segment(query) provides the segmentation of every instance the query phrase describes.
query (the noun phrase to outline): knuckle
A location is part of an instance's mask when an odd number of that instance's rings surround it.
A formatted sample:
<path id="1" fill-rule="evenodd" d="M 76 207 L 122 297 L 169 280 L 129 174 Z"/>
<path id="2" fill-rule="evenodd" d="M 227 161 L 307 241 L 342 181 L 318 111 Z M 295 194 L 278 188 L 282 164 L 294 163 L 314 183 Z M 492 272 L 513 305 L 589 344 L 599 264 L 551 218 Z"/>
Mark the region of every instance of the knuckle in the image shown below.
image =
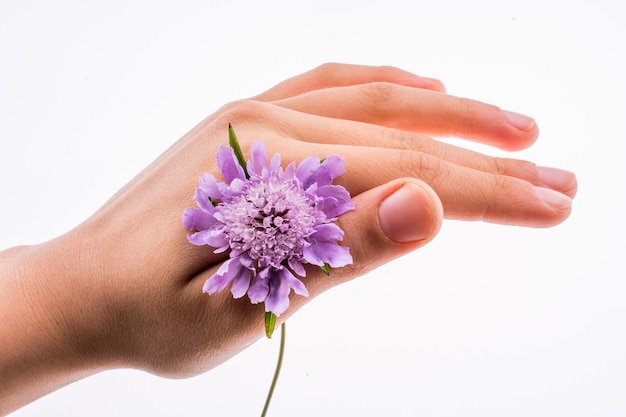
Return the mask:
<path id="1" fill-rule="evenodd" d="M 390 80 L 405 79 L 407 73 L 398 67 L 386 65 L 376 67 L 377 74 L 380 79 Z"/>
<path id="2" fill-rule="evenodd" d="M 225 105 L 218 111 L 219 115 L 215 121 L 216 124 L 221 125 L 250 123 L 261 122 L 271 122 L 274 117 L 273 106 L 263 102 L 247 99 L 243 99 L 232 102 Z"/>
<path id="3" fill-rule="evenodd" d="M 329 80 L 335 77 L 337 73 L 341 72 L 344 69 L 345 65 L 333 62 L 328 62 L 320 65 L 315 68 L 308 73 L 309 78 L 308 82 L 314 85 L 323 84 Z"/>
<path id="4" fill-rule="evenodd" d="M 322 76 L 335 73 L 342 65 L 338 63 L 332 62 L 327 62 L 322 64 L 317 67 L 311 72 L 316 73 L 317 73 L 321 76 Z"/>
<path id="5" fill-rule="evenodd" d="M 386 65 L 385 65 L 378 66 L 378 69 L 381 73 L 394 75 L 398 73 L 402 73 L 405 71 L 403 71 L 398 68 L 394 66 Z"/>
<path id="6" fill-rule="evenodd" d="M 405 151 L 401 153 L 400 161 L 402 173 L 404 176 L 416 177 L 428 184 L 436 190 L 438 185 L 447 178 L 449 174 L 449 170 L 446 164 L 438 158 L 434 157 L 422 152 L 412 151 Z"/>
<path id="7" fill-rule="evenodd" d="M 444 160 L 446 148 L 440 146 L 440 143 L 430 137 L 400 129 L 389 127 L 383 127 L 383 136 L 387 138 L 387 142 L 392 143 L 394 148 L 404 150 L 418 151 L 427 154 L 432 155 L 436 154 L 442 156 Z"/>
<path id="8" fill-rule="evenodd" d="M 511 190 L 509 177 L 504 175 L 492 174 L 493 181 L 492 190 L 494 195 L 499 196 L 506 196 L 511 194 Z"/>
<path id="9" fill-rule="evenodd" d="M 456 98 L 455 103 L 456 111 L 461 114 L 472 114 L 476 113 L 479 107 L 480 103 L 474 100 L 466 98 Z"/>
<path id="10" fill-rule="evenodd" d="M 492 174 L 490 184 L 482 190 L 481 198 L 486 208 L 486 217 L 491 217 L 495 215 L 501 214 L 504 207 L 520 207 L 525 204 L 524 197 L 519 191 L 515 179 L 504 175 Z"/>
<path id="11" fill-rule="evenodd" d="M 386 82 L 373 82 L 362 85 L 361 87 L 367 101 L 374 104 L 379 108 L 383 108 L 388 107 L 397 100 L 398 94 L 398 89 L 396 85 Z"/>
<path id="12" fill-rule="evenodd" d="M 531 162 L 508 158 L 498 157 L 493 157 L 489 159 L 488 172 L 492 172 L 501 175 L 528 180 L 533 183 L 537 183 L 537 165 Z"/>
<path id="13" fill-rule="evenodd" d="M 508 173 L 508 160 L 504 158 L 498 157 L 493 157 L 491 160 L 491 171 L 497 174 L 503 175 L 507 175 Z"/>
<path id="14" fill-rule="evenodd" d="M 387 142 L 392 143 L 396 149 L 407 150 L 422 150 L 416 148 L 416 141 L 415 141 L 412 133 L 397 129 L 388 127 L 383 127 L 383 136 L 387 138 Z"/>
<path id="15" fill-rule="evenodd" d="M 462 136 L 466 135 L 470 132 L 480 132 L 485 126 L 481 126 L 482 112 L 484 109 L 484 104 L 472 99 L 464 98 L 454 98 L 451 104 L 450 112 L 457 121 L 457 122 L 453 124 L 452 133 L 455 136 Z"/>

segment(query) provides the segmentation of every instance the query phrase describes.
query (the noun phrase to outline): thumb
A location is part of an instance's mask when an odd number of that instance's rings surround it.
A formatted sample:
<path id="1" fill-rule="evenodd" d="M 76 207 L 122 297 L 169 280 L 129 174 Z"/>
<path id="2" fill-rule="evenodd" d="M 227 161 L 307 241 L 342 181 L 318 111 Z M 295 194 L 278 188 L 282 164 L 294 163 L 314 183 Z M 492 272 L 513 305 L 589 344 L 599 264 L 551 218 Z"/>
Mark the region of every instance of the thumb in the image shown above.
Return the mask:
<path id="1" fill-rule="evenodd" d="M 335 269 L 328 279 L 314 280 L 311 284 L 314 288 L 312 292 L 316 293 L 366 273 L 381 265 L 421 247 L 433 239 L 439 230 L 443 219 L 443 207 L 437 195 L 425 182 L 411 178 L 401 178 L 369 190 L 354 197 L 355 210 L 339 217 L 338 224 L 346 234 L 341 244 L 350 248 L 354 263 L 347 267 Z"/>
<path id="2" fill-rule="evenodd" d="M 377 205 L 376 222 L 379 229 L 387 240 L 387 251 L 394 257 L 401 255 L 405 251 L 414 249 L 425 244 L 434 238 L 440 228 L 443 217 L 443 210 L 441 201 L 433 189 L 424 182 L 417 180 L 397 180 L 379 187 L 374 191 L 373 202 L 384 196 L 381 202 Z M 402 253 L 396 253 L 398 249 L 402 249 Z M 367 213 L 373 216 L 374 213 Z"/>

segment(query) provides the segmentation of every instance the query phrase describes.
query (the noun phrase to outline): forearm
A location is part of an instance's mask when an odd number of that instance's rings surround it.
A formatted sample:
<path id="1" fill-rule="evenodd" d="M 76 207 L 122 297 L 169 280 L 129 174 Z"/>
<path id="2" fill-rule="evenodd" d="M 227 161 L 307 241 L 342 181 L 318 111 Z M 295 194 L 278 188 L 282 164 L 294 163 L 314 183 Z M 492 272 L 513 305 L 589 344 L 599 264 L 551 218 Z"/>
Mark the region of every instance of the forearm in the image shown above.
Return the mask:
<path id="1" fill-rule="evenodd" d="M 73 292 L 62 289 L 68 285 L 64 275 L 49 260 L 49 248 L 42 245 L 19 247 L 0 252 L 0 357 L 0 416 L 8 413 L 52 391 L 97 371 L 99 365 L 81 348 L 81 344 L 71 340 L 74 333 L 71 311 L 73 302 L 66 295 Z"/>

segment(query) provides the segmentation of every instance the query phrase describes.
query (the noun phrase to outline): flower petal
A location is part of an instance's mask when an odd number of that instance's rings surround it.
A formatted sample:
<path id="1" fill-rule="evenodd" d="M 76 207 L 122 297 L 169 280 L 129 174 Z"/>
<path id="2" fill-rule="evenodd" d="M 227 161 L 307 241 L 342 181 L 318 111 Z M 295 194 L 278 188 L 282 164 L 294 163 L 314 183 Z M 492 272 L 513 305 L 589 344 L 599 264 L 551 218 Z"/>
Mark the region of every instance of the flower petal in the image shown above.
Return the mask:
<path id="1" fill-rule="evenodd" d="M 247 163 L 247 169 L 250 176 L 261 176 L 263 169 L 268 169 L 268 163 L 267 150 L 265 146 L 262 141 L 257 141 L 252 144 L 250 149 L 251 155 L 251 159 Z"/>
<path id="2" fill-rule="evenodd" d="M 231 292 L 234 298 L 237 299 L 243 297 L 247 292 L 250 286 L 250 282 L 251 270 L 247 268 L 243 265 L 241 265 L 240 272 L 234 279 L 231 289 Z"/>
<path id="3" fill-rule="evenodd" d="M 306 189 L 315 181 L 313 176 L 320 166 L 320 162 L 319 158 L 315 157 L 310 157 L 303 160 L 298 166 L 295 174 L 298 179 L 303 184 L 303 188 Z"/>
<path id="4" fill-rule="evenodd" d="M 270 162 L 269 168 L 269 172 L 278 172 L 280 168 L 281 160 L 281 156 L 279 153 L 275 153 L 277 154 L 274 154 Z"/>
<path id="5" fill-rule="evenodd" d="M 184 211 L 183 216 L 183 224 L 185 228 L 191 231 L 196 230 L 204 230 L 210 228 L 216 221 L 212 214 L 196 208 L 189 208 Z"/>
<path id="6" fill-rule="evenodd" d="M 345 172 L 344 165 L 344 159 L 336 155 L 331 155 L 320 162 L 317 157 L 311 157 L 304 160 L 299 166 L 296 174 L 298 178 L 302 183 L 304 188 L 306 189 L 313 184 L 316 183 L 320 186 L 325 186 L 331 184 L 334 179 Z"/>
<path id="7" fill-rule="evenodd" d="M 199 187 L 196 191 L 196 195 L 197 197 L 200 191 L 201 200 L 208 201 L 208 197 L 215 199 L 220 199 L 224 197 L 220 189 L 220 184 L 223 184 L 223 182 L 217 180 L 213 175 L 205 173 L 199 179 Z M 199 202 L 199 200 L 195 200 Z"/>
<path id="8" fill-rule="evenodd" d="M 268 312 L 272 312 L 277 316 L 283 313 L 289 306 L 289 299 L 290 287 L 285 277 L 283 277 L 286 270 L 284 267 L 278 270 L 271 268 L 269 275 L 269 293 L 265 301 L 265 310 Z"/>
<path id="9" fill-rule="evenodd" d="M 303 282 L 293 275 L 290 271 L 283 267 L 283 277 L 296 294 L 307 297 L 309 296 L 309 293 L 305 286 Z"/>
<path id="10" fill-rule="evenodd" d="M 231 194 L 239 194 L 245 186 L 246 182 L 238 178 L 235 178 L 230 184 L 230 186 L 229 186 Z"/>
<path id="11" fill-rule="evenodd" d="M 248 296 L 251 302 L 254 304 L 265 301 L 269 293 L 269 281 L 267 278 L 267 273 L 264 273 L 270 268 L 266 268 L 257 274 L 253 277 L 253 281 L 248 290 Z"/>
<path id="12" fill-rule="evenodd" d="M 339 216 L 349 211 L 354 210 L 355 206 L 353 202 L 341 202 L 333 198 L 326 198 L 320 206 L 320 210 L 322 210 L 328 219 L 335 219 Z"/>
<path id="13" fill-rule="evenodd" d="M 222 174 L 226 180 L 229 183 L 236 178 L 243 180 L 247 179 L 246 178 L 243 168 L 239 164 L 235 156 L 234 152 L 231 147 L 220 146 L 218 150 L 217 156 L 217 160 L 218 166 Z"/>
<path id="14" fill-rule="evenodd" d="M 334 223 L 325 223 L 317 226 L 315 232 L 311 236 L 311 240 L 324 241 L 340 241 L 343 239 L 344 233 L 340 227 Z"/>
<path id="15" fill-rule="evenodd" d="M 344 164 L 345 162 L 343 158 L 337 155 L 331 155 L 324 159 L 319 168 L 314 174 L 314 181 L 318 183 L 319 186 L 329 185 L 336 177 L 346 172 L 344 168 Z"/>
<path id="16" fill-rule="evenodd" d="M 229 241 L 227 236 L 221 227 L 214 227 L 207 230 L 203 236 L 205 243 L 213 247 L 217 248 L 221 248 L 229 245 Z"/>
<path id="17" fill-rule="evenodd" d="M 289 268 L 290 267 L 297 275 L 302 276 L 306 276 L 306 271 L 303 266 L 301 262 L 291 257 L 288 261 Z"/>
<path id="18" fill-rule="evenodd" d="M 203 287 L 203 291 L 211 295 L 224 289 L 224 288 L 241 274 L 250 274 L 250 270 L 242 266 L 238 258 L 233 258 L 224 262 L 220 267 L 217 272 L 206 281 Z"/>
<path id="19" fill-rule="evenodd" d="M 188 234 L 187 238 L 189 242 L 197 246 L 207 245 L 207 238 L 210 232 L 209 230 L 202 230 L 195 233 Z"/>
<path id="20" fill-rule="evenodd" d="M 351 264 L 353 260 L 349 252 L 349 248 L 341 246 L 334 242 L 330 241 L 312 241 L 310 246 L 303 248 L 303 256 L 306 261 L 312 264 L 320 266 L 324 265 L 326 263 L 333 267 L 342 267 Z"/>
<path id="21" fill-rule="evenodd" d="M 323 210 L 328 218 L 335 218 L 346 212 L 354 209 L 355 205 L 350 199 L 350 194 L 343 186 L 335 185 L 326 185 L 318 188 L 315 192 L 315 194 L 323 198 L 323 202 L 320 205 L 320 209 Z"/>

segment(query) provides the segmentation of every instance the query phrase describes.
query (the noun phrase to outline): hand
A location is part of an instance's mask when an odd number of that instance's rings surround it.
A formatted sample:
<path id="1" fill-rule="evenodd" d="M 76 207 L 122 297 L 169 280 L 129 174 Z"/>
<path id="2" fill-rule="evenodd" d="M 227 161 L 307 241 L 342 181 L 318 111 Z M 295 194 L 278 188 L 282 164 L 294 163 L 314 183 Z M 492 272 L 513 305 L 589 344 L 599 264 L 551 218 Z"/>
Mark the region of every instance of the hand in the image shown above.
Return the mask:
<path id="1" fill-rule="evenodd" d="M 246 155 L 252 141 L 262 139 L 271 153 L 281 152 L 284 164 L 311 156 L 343 155 L 348 172 L 337 179 L 352 193 L 357 209 L 340 217 L 338 224 L 347 233 L 342 244 L 350 248 L 355 264 L 331 271 L 330 278 L 311 268 L 304 279 L 311 297 L 294 296 L 288 311 L 278 319 L 284 320 L 306 302 L 327 289 L 365 273 L 429 242 L 436 234 L 444 217 L 537 227 L 555 226 L 568 216 L 577 181 L 571 173 L 518 160 L 495 158 L 439 142 L 430 136 L 459 136 L 508 150 L 521 149 L 534 143 L 539 131 L 532 119 L 472 100 L 448 96 L 440 82 L 395 69 L 329 64 L 284 82 L 258 96 L 228 104 L 194 128 L 114 196 L 88 220 L 66 234 L 41 246 L 16 248 L 0 254 L 0 261 L 7 271 L 0 274 L 0 290 L 9 295 L 0 301 L 0 314 L 9 317 L 0 324 L 0 381 L 0 399 L 8 398 L 7 407 L 15 408 L 64 384 L 99 370 L 116 367 L 135 367 L 166 376 L 177 377 L 198 374 L 228 359 L 263 336 L 263 305 L 251 305 L 246 298 L 234 300 L 228 291 L 209 296 L 202 292 L 202 286 L 227 256 L 213 253 L 211 248 L 190 245 L 180 219 L 185 208 L 193 206 L 192 196 L 199 176 L 206 172 L 219 176 L 215 160 L 218 146 L 227 144 L 227 124 L 233 124 Z"/>

